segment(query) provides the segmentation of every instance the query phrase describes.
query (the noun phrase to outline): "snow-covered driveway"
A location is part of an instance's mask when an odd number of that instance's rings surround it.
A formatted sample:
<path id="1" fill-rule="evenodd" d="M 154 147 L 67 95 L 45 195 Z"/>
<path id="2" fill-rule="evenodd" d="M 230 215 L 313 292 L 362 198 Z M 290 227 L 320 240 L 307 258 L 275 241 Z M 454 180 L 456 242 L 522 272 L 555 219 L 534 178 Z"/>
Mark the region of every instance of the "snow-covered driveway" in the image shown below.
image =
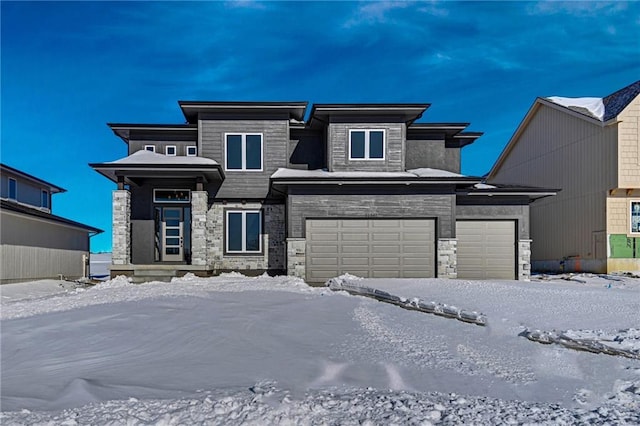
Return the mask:
<path id="1" fill-rule="evenodd" d="M 41 290 L 32 297 L 2 297 L 1 395 L 3 424 L 32 424 L 42 422 L 77 424 L 208 424 L 337 423 L 341 424 L 438 423 L 561 422 L 610 422 L 634 424 L 640 422 L 640 360 L 576 351 L 557 345 L 540 345 L 517 335 L 525 329 L 568 331 L 607 336 L 640 326 L 640 281 L 632 279 L 612 280 L 596 277 L 587 282 L 478 282 L 439 280 L 362 280 L 361 285 L 381 289 L 403 297 L 430 300 L 484 313 L 488 321 L 484 327 L 413 311 L 366 298 L 306 286 L 302 281 L 284 277 L 247 278 L 235 274 L 209 279 L 188 277 L 169 283 L 128 284 L 125 280 L 114 280 L 86 290 L 71 290 L 44 297 Z M 625 344 L 637 345 L 632 335 Z"/>

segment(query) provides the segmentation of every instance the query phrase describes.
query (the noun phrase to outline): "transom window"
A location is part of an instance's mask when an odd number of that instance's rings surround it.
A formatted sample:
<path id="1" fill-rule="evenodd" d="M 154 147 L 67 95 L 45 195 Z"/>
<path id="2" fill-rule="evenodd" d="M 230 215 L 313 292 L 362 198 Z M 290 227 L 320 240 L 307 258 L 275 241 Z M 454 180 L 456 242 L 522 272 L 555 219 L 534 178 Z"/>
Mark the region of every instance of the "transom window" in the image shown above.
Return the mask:
<path id="1" fill-rule="evenodd" d="M 640 234 L 640 200 L 630 200 L 630 234 Z"/>
<path id="2" fill-rule="evenodd" d="M 195 146 L 187 146 L 186 149 L 186 155 L 189 156 L 197 156 L 197 147 Z"/>
<path id="3" fill-rule="evenodd" d="M 350 130 L 350 134 L 349 159 L 383 160 L 385 148 L 384 143 L 385 130 Z"/>
<path id="4" fill-rule="evenodd" d="M 225 170 L 255 171 L 262 171 L 262 165 L 263 150 L 262 145 L 262 134 L 225 134 L 225 141 L 226 161 Z"/>
<path id="5" fill-rule="evenodd" d="M 260 210 L 240 210 L 236 211 L 226 211 L 226 251 L 229 253 L 258 253 L 262 251 L 261 237 L 262 215 Z"/>
<path id="6" fill-rule="evenodd" d="M 190 202 L 190 189 L 154 189 L 153 198 L 155 203 L 170 203 L 177 202 L 179 203 Z"/>
<path id="7" fill-rule="evenodd" d="M 171 146 L 166 146 L 165 150 L 165 154 L 168 156 L 176 156 L 177 152 L 176 146 L 174 145 L 169 145 Z"/>
<path id="8" fill-rule="evenodd" d="M 8 198 L 13 200 L 17 200 L 17 182 L 14 178 L 9 178 L 8 181 Z"/>
<path id="9" fill-rule="evenodd" d="M 41 207 L 47 209 L 49 209 L 49 192 L 45 190 L 42 190 L 41 193 Z"/>
<path id="10" fill-rule="evenodd" d="M 156 149 L 155 145 L 145 145 L 144 148 L 146 151 L 155 152 L 156 150 Z"/>

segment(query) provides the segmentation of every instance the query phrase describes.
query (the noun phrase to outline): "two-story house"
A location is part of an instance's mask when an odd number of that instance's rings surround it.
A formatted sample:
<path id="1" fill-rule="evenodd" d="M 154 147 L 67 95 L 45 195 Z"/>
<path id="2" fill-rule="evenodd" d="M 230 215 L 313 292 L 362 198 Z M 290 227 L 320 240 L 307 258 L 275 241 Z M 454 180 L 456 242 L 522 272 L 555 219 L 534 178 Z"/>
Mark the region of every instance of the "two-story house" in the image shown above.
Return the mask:
<path id="1" fill-rule="evenodd" d="M 52 195 L 66 191 L 63 188 L 6 165 L 0 163 L 0 284 L 49 278 L 58 278 L 62 276 L 72 278 L 87 277 L 90 242 L 89 237 L 103 231 L 53 214 L 52 213 Z"/>
<path id="2" fill-rule="evenodd" d="M 536 99 L 500 156 L 487 178 L 490 183 L 498 184 L 508 182 L 562 188 L 558 196 L 545 199 L 533 205 L 531 210 L 532 258 L 534 268 L 541 271 L 580 271 L 599 272 L 640 271 L 640 80 L 605 97 L 573 98 L 553 97 Z"/>
<path id="3" fill-rule="evenodd" d="M 460 150 L 482 134 L 464 131 L 468 123 L 417 123 L 429 104 L 315 104 L 307 117 L 307 102 L 179 102 L 186 125 L 110 124 L 111 129 L 128 145 L 127 157 L 111 162 L 91 164 L 93 168 L 118 184 L 113 194 L 113 256 L 112 275 L 125 274 L 143 279 L 193 272 L 204 276 L 229 271 L 296 275 L 316 284 L 346 272 L 365 277 L 438 277 L 527 279 L 529 275 L 529 202 L 555 193 L 548 189 L 483 185 L 480 178 L 460 175 Z"/>

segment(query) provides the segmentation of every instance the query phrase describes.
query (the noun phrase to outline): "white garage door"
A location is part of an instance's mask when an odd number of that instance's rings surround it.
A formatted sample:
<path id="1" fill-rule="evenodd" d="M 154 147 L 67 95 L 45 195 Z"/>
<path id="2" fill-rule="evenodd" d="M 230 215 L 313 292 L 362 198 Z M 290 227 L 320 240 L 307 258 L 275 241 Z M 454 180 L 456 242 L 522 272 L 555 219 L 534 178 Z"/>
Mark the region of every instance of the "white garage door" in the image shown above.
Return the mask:
<path id="1" fill-rule="evenodd" d="M 467 279 L 515 279 L 515 272 L 516 264 L 515 260 L 516 252 L 515 244 L 516 226 L 515 221 L 471 221 L 456 221 L 457 253 L 457 262 L 458 278 Z"/>
<path id="2" fill-rule="evenodd" d="M 310 219 L 306 221 L 306 275 L 309 282 L 324 282 L 333 277 L 346 273 L 368 278 L 411 278 L 435 276 L 435 221 L 430 219 Z"/>

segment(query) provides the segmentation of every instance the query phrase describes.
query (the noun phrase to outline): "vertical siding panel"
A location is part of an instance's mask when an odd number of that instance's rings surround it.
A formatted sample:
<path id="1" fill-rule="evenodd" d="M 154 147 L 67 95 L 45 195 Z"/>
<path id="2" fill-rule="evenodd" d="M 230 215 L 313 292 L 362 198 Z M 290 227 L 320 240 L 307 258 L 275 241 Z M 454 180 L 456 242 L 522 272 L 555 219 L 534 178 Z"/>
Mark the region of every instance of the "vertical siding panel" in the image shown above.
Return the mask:
<path id="1" fill-rule="evenodd" d="M 563 189 L 557 196 L 540 200 L 531 205 L 531 212 L 533 260 L 553 260 L 576 255 L 588 259 L 594 259 L 592 233 L 604 230 L 606 226 L 604 213 L 607 191 L 616 185 L 614 174 L 616 169 L 615 157 L 616 135 L 615 126 L 603 127 L 547 106 L 541 105 L 491 182 L 529 185 Z"/>

